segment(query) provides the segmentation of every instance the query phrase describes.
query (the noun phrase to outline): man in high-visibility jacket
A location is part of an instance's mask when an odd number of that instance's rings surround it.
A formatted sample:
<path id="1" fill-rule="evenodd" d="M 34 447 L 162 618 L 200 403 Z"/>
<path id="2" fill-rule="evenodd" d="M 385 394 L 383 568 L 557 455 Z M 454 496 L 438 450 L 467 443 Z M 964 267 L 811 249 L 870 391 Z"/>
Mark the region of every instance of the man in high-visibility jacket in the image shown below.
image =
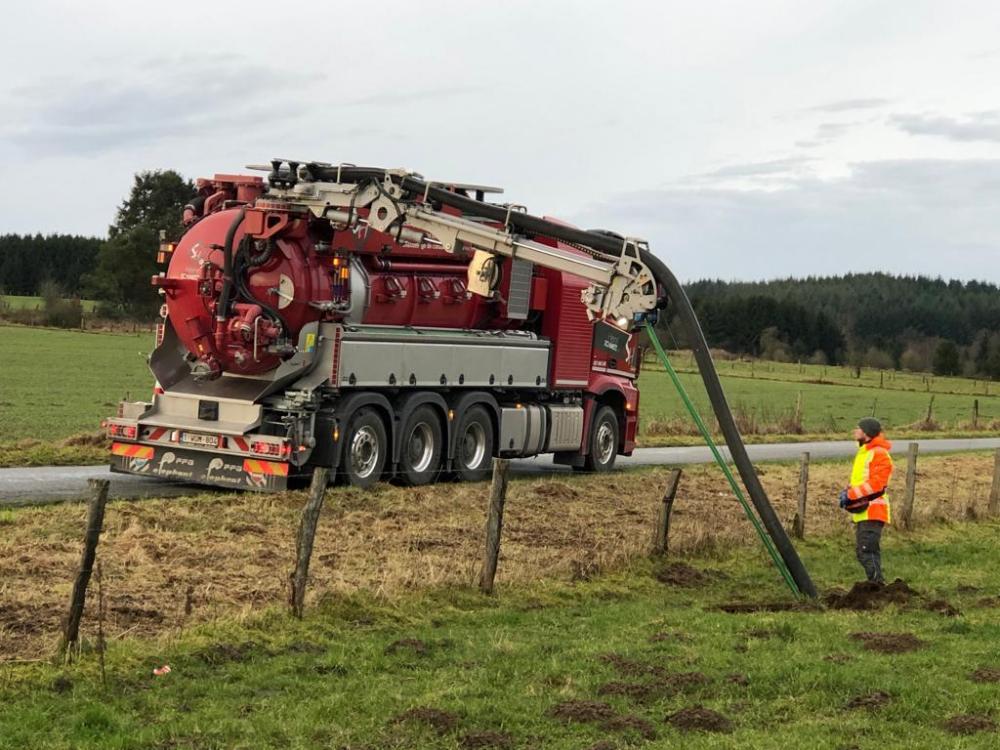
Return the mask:
<path id="1" fill-rule="evenodd" d="M 890 455 L 891 443 L 884 437 L 879 421 L 873 418 L 865 418 L 860 420 L 853 434 L 859 445 L 853 464 L 849 486 L 840 492 L 840 506 L 851 513 L 856 533 L 856 557 L 865 570 L 868 581 L 883 584 L 884 580 L 881 566 L 880 541 L 883 529 L 891 520 L 887 489 L 893 470 L 893 463 Z"/>

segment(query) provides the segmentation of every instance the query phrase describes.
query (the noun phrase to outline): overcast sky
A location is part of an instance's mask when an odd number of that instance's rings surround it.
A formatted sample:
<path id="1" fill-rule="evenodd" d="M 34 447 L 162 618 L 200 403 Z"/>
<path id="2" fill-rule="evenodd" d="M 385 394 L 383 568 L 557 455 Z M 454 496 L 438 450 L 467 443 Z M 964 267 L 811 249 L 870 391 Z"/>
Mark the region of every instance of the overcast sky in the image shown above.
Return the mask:
<path id="1" fill-rule="evenodd" d="M 751 279 L 874 270 L 1000 281 L 1000 2 L 758 0 L 751 2 L 379 2 L 134 2 L 34 0 L 5 6 L 0 46 L 0 232 L 104 233 L 137 170 L 172 167 L 189 178 L 233 171 L 274 156 L 410 168 L 428 177 L 503 185 L 508 199 L 539 213 L 646 238 L 684 280 L 706 277 Z"/>

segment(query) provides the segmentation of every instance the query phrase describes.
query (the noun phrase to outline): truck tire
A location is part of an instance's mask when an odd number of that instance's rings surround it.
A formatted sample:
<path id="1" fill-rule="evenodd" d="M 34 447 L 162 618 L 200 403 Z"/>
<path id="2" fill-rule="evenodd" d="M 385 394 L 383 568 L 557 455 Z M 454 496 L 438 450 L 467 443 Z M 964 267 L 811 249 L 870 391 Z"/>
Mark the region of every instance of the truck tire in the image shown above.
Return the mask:
<path id="1" fill-rule="evenodd" d="M 377 412 L 373 409 L 365 407 L 358 410 L 350 419 L 344 437 L 344 453 L 341 463 L 342 474 L 349 485 L 361 488 L 368 488 L 380 479 L 384 469 L 388 452 L 388 443 L 385 425 Z"/>
<path id="2" fill-rule="evenodd" d="M 493 428 L 491 420 L 486 410 L 481 406 L 472 406 L 460 416 L 455 434 L 454 474 L 460 481 L 483 481 L 490 475 L 494 447 Z"/>
<path id="3" fill-rule="evenodd" d="M 401 483 L 408 486 L 418 486 L 430 483 L 436 478 L 441 463 L 443 442 L 440 422 L 434 409 L 427 405 L 416 408 L 409 416 L 401 433 L 399 470 L 398 477 Z"/>
<path id="4" fill-rule="evenodd" d="M 614 410 L 611 406 L 605 405 L 598 408 L 593 418 L 589 436 L 589 451 L 585 457 L 584 464 L 579 470 L 590 472 L 607 472 L 614 468 L 618 450 L 619 440 L 619 421 Z"/>

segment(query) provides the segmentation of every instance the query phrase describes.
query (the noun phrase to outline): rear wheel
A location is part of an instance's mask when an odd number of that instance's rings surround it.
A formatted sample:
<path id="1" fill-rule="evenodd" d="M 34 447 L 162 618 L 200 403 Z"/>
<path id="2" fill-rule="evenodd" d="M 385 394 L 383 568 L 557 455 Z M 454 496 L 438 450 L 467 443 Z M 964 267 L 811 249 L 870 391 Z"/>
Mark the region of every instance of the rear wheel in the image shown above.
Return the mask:
<path id="1" fill-rule="evenodd" d="M 486 410 L 480 406 L 472 406 L 461 415 L 455 435 L 455 450 L 454 473 L 461 481 L 482 481 L 490 475 L 493 450 L 493 434 L 492 423 Z"/>
<path id="2" fill-rule="evenodd" d="M 381 418 L 372 408 L 362 408 L 351 417 L 344 438 L 344 454 L 341 464 L 342 473 L 348 484 L 363 488 L 369 487 L 379 480 L 384 470 L 388 448 L 386 430 Z"/>
<path id="3" fill-rule="evenodd" d="M 399 478 L 402 483 L 411 486 L 417 486 L 430 483 L 435 479 L 440 466 L 442 454 L 442 431 L 439 420 L 433 408 L 429 406 L 420 406 L 412 412 L 407 419 L 402 431 L 401 457 L 399 469 Z"/>
<path id="4" fill-rule="evenodd" d="M 619 424 L 617 416 L 613 408 L 605 404 L 599 408 L 594 415 L 589 436 L 589 451 L 584 460 L 583 470 L 591 472 L 605 472 L 613 469 L 617 455 L 619 440 Z"/>

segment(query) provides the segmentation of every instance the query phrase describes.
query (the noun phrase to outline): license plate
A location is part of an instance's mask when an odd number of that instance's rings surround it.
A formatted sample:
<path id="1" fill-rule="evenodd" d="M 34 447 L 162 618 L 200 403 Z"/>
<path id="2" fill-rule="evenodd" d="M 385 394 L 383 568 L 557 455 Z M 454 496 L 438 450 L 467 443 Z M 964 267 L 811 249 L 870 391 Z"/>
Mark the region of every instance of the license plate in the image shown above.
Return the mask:
<path id="1" fill-rule="evenodd" d="M 218 447 L 218 437 L 214 435 L 194 433 L 185 433 L 181 434 L 180 442 L 182 443 L 203 446 L 214 447 Z"/>

